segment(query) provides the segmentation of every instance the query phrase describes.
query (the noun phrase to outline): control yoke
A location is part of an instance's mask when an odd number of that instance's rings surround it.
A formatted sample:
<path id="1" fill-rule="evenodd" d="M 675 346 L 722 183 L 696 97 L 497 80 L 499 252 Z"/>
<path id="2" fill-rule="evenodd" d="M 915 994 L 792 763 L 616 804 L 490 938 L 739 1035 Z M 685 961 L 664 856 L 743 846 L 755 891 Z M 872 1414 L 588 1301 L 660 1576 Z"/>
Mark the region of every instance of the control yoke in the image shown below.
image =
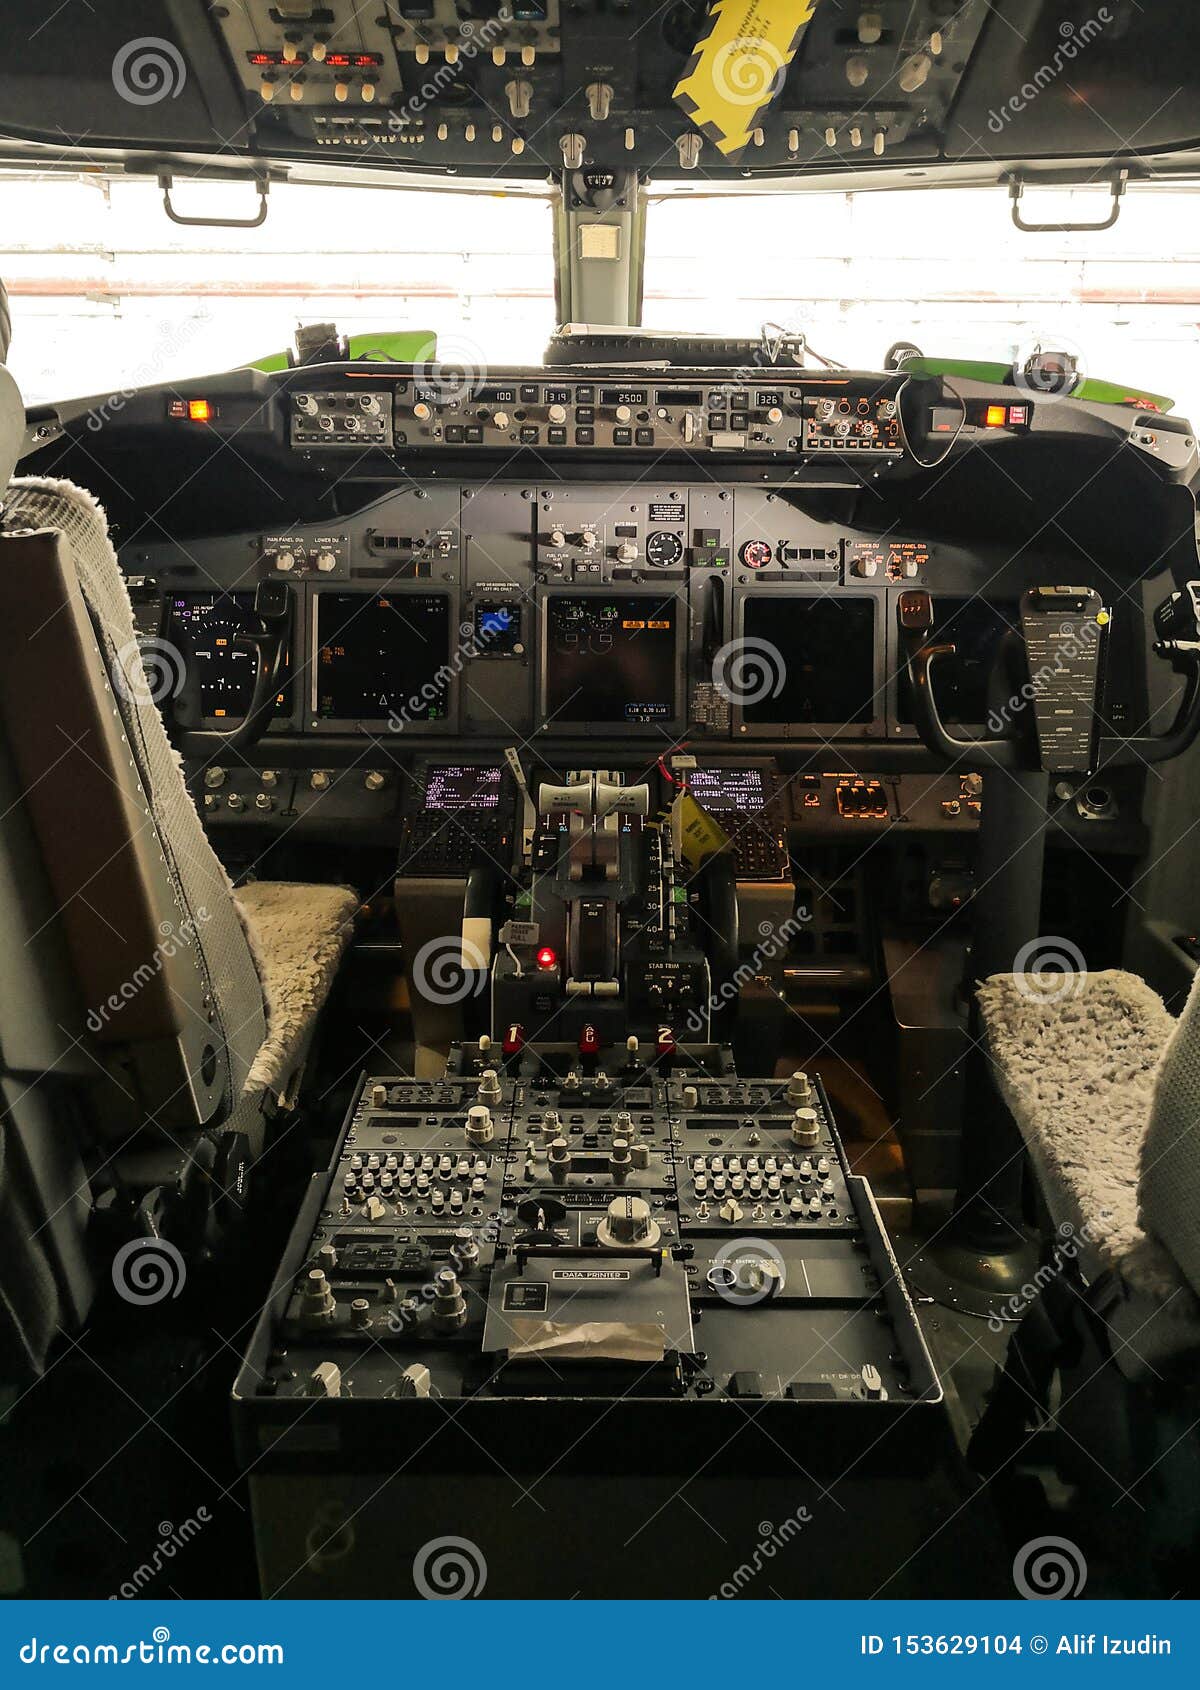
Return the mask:
<path id="1" fill-rule="evenodd" d="M 1007 636 L 997 655 L 997 672 L 1008 681 L 1008 698 L 989 714 L 988 731 L 952 733 L 943 721 L 934 693 L 935 664 L 956 654 L 955 644 L 931 640 L 935 617 L 932 596 L 925 590 L 905 590 L 898 599 L 898 622 L 912 690 L 914 720 L 923 743 L 943 761 L 966 757 L 998 768 L 1042 770 L 1049 774 L 1091 774 L 1099 768 L 1168 760 L 1186 751 L 1200 732 L 1200 582 L 1192 581 L 1173 593 L 1154 611 L 1155 653 L 1187 680 L 1175 721 L 1165 733 L 1123 737 L 1102 734 L 1098 703 L 1102 648 L 1109 619 L 1098 594 L 1091 589 L 1060 586 L 1035 587 L 1022 594 L 1021 633 Z"/>
<path id="2" fill-rule="evenodd" d="M 244 716 L 237 726 L 227 731 L 186 729 L 189 752 L 197 755 L 244 749 L 257 743 L 269 725 L 283 678 L 291 616 L 291 597 L 287 585 L 280 581 L 267 580 L 259 583 L 255 595 L 254 612 L 262 625 L 261 630 L 238 634 L 235 643 L 256 655 L 256 673 L 250 701 Z"/>

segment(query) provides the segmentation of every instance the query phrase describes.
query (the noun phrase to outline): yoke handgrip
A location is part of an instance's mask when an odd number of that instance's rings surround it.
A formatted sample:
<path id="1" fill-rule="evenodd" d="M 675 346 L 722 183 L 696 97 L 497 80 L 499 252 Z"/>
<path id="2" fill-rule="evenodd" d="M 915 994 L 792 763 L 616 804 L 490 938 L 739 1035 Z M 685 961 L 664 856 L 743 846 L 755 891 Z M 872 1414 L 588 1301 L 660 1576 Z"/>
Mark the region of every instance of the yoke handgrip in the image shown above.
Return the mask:
<path id="1" fill-rule="evenodd" d="M 934 620 L 932 596 L 922 588 L 901 592 L 898 602 L 898 621 L 912 692 L 913 718 L 919 734 L 926 747 L 943 760 L 953 762 L 964 756 L 987 761 L 996 767 L 1013 768 L 1019 766 L 1019 746 L 1012 738 L 982 734 L 951 735 L 941 717 L 933 691 L 931 671 L 938 660 L 956 655 L 957 647 L 950 642 L 934 643 L 930 640 Z"/>

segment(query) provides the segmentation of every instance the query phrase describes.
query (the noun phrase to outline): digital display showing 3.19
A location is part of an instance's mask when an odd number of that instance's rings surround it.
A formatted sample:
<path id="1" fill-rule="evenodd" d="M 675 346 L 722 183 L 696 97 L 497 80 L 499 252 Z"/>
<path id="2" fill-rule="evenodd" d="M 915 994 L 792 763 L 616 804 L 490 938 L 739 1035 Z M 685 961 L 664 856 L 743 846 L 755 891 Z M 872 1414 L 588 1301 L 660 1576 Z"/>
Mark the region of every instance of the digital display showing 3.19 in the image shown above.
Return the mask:
<path id="1" fill-rule="evenodd" d="M 316 651 L 313 686 L 313 708 L 322 719 L 379 721 L 394 716 L 406 722 L 435 722 L 447 716 L 450 603 L 447 594 L 361 594 L 345 592 L 321 592 L 315 595 Z"/>
<path id="2" fill-rule="evenodd" d="M 676 659 L 678 605 L 674 599 L 649 594 L 621 596 L 554 596 L 548 601 L 545 664 L 545 711 L 548 724 L 585 722 L 643 724 L 672 721 L 677 714 Z"/>
<path id="3" fill-rule="evenodd" d="M 751 681 L 743 692 L 742 709 L 745 721 L 757 724 L 846 724 L 870 722 L 882 713 L 882 702 L 875 698 L 875 604 L 869 597 L 782 597 L 749 599 L 745 606 L 744 635 L 748 651 L 755 659 Z"/>

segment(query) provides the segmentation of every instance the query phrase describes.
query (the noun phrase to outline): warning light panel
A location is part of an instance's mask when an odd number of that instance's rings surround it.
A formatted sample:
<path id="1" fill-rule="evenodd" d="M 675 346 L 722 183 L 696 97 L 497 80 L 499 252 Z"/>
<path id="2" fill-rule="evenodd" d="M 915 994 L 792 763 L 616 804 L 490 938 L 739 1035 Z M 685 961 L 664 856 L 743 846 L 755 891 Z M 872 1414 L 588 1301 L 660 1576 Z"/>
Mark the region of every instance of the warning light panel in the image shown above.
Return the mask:
<path id="1" fill-rule="evenodd" d="M 960 433 L 973 433 L 980 429 L 1025 432 L 1031 427 L 1033 407 L 1028 401 L 1008 402 L 968 399 L 964 401 L 941 403 L 932 406 L 929 413 L 929 433 L 939 435 L 954 436 Z"/>

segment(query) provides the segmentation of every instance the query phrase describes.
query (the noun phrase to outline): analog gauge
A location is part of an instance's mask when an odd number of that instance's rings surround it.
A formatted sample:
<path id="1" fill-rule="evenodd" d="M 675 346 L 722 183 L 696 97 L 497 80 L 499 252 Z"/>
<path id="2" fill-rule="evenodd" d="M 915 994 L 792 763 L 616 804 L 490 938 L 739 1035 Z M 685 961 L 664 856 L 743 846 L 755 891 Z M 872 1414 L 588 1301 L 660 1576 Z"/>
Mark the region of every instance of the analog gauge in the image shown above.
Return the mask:
<path id="1" fill-rule="evenodd" d="M 666 531 L 656 531 L 648 535 L 646 542 L 646 556 L 649 563 L 656 567 L 670 567 L 682 561 L 684 551 L 683 541 L 677 533 Z"/>
<path id="2" fill-rule="evenodd" d="M 773 551 L 771 545 L 763 540 L 750 540 L 742 544 L 739 553 L 740 561 L 745 567 L 758 570 L 767 567 L 773 560 Z"/>

